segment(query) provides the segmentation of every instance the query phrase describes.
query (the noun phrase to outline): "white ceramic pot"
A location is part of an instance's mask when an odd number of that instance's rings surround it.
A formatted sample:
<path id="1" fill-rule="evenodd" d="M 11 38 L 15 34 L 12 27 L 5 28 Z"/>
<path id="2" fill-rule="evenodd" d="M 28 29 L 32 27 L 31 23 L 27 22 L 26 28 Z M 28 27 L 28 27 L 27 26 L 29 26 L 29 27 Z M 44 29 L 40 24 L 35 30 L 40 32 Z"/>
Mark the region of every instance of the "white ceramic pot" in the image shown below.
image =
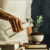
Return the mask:
<path id="1" fill-rule="evenodd" d="M 32 36 L 32 41 L 36 43 L 36 44 L 40 44 L 40 42 L 42 42 L 44 38 L 44 35 L 32 35 L 31 38 Z"/>

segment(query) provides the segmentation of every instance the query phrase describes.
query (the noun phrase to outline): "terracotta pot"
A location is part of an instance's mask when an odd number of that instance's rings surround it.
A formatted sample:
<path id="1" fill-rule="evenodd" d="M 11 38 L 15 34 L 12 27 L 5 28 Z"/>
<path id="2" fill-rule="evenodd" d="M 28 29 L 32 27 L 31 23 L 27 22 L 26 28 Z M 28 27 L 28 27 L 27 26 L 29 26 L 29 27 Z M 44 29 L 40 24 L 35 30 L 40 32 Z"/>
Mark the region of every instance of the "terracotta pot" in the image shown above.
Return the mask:
<path id="1" fill-rule="evenodd" d="M 29 36 L 32 32 L 32 27 L 30 25 L 27 29 L 27 33 Z"/>

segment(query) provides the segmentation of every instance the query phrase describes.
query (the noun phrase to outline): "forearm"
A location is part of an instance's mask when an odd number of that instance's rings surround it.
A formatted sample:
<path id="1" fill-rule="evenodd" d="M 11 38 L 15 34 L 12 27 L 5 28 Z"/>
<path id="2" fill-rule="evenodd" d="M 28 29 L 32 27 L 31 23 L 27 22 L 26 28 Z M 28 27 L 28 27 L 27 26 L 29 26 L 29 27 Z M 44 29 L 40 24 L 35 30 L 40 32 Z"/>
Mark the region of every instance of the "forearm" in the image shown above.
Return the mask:
<path id="1" fill-rule="evenodd" d="M 9 19 L 13 19 L 16 18 L 12 15 L 7 13 L 2 10 L 0 10 L 0 19 L 9 20 Z"/>

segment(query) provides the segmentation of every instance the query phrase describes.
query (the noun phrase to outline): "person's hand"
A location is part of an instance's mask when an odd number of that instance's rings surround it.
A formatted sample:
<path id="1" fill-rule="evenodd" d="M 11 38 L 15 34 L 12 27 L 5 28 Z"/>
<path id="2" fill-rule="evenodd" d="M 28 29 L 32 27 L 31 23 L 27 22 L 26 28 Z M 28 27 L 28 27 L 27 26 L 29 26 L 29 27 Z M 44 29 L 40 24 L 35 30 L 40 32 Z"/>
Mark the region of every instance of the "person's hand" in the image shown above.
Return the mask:
<path id="1" fill-rule="evenodd" d="M 20 19 L 18 18 L 14 18 L 9 20 L 12 26 L 13 31 L 15 32 L 19 32 L 23 30 L 22 23 Z"/>
<path id="2" fill-rule="evenodd" d="M 11 24 L 14 32 L 19 32 L 23 30 L 22 23 L 20 19 L 15 17 L 15 16 L 12 15 L 8 13 L 3 10 L 0 9 L 0 19 L 2 19 L 10 21 Z"/>

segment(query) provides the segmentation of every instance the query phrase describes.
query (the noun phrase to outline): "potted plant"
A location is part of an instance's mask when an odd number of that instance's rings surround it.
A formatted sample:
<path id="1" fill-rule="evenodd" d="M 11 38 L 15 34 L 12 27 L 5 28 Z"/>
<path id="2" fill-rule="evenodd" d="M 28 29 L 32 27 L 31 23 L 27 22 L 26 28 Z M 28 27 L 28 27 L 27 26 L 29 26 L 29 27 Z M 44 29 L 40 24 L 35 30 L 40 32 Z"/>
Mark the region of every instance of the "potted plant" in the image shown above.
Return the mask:
<path id="1" fill-rule="evenodd" d="M 44 38 L 44 35 L 40 32 L 38 32 L 39 26 L 40 28 L 42 21 L 43 23 L 43 17 L 41 16 L 37 16 L 37 19 L 36 24 L 33 30 L 33 33 L 31 35 L 31 40 L 37 44 L 41 44 L 39 43 L 42 42 Z"/>

